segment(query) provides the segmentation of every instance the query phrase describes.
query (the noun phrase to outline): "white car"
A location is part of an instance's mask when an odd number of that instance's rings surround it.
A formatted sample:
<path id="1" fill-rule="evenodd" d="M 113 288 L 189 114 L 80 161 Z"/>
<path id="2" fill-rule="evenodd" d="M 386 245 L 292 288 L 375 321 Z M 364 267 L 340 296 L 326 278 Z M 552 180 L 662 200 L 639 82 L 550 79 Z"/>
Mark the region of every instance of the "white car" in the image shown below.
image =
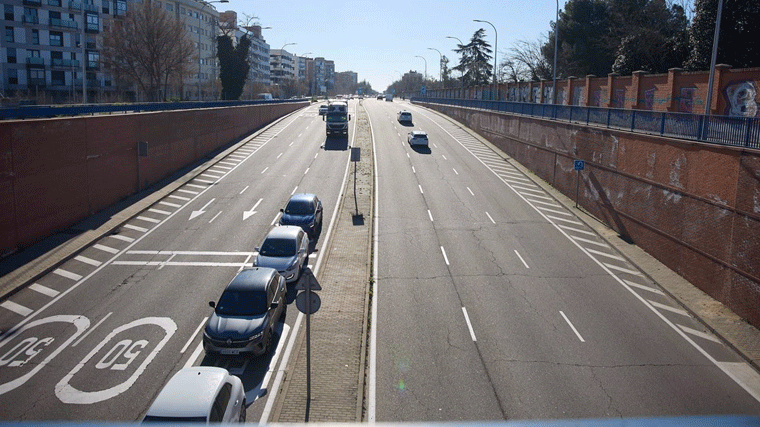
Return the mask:
<path id="1" fill-rule="evenodd" d="M 324 115 L 326 114 L 328 110 L 328 106 L 326 105 L 320 105 L 319 108 L 319 115 Z"/>
<path id="2" fill-rule="evenodd" d="M 241 380 L 237 377 L 232 375 L 224 368 L 205 366 L 198 366 L 183 369 L 177 372 L 163 388 L 146 413 L 143 422 L 166 422 L 177 423 L 194 422 L 217 423 L 246 422 L 246 406 L 245 393 Z"/>
<path id="3" fill-rule="evenodd" d="M 408 142 L 411 146 L 420 145 L 427 147 L 428 145 L 428 137 L 425 131 L 413 131 L 408 133 Z"/>
<path id="4" fill-rule="evenodd" d="M 397 118 L 398 122 L 405 122 L 412 123 L 412 115 L 409 111 L 403 110 L 402 110 L 397 113 Z"/>

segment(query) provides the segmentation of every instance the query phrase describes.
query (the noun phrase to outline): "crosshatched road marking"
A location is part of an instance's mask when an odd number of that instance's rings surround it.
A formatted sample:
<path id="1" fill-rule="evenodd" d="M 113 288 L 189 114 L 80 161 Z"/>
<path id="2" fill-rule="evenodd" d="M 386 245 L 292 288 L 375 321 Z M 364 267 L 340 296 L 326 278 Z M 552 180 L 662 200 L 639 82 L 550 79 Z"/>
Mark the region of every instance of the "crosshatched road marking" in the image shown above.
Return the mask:
<path id="1" fill-rule="evenodd" d="M 688 312 L 682 309 L 677 308 L 651 300 L 647 300 L 652 306 L 668 311 L 674 313 L 687 317 L 691 317 Z"/>
<path id="2" fill-rule="evenodd" d="M 122 225 L 124 226 L 122 227 L 125 228 L 141 232 L 146 232 L 149 230 L 146 228 L 140 227 L 129 224 Z"/>
<path id="3" fill-rule="evenodd" d="M 718 343 L 722 343 L 720 339 L 715 336 L 714 335 L 697 330 L 684 326 L 680 324 L 677 324 L 678 327 L 685 332 L 698 337 L 711 341 Z"/>
<path id="4" fill-rule="evenodd" d="M 623 279 L 624 282 L 629 286 L 633 287 L 650 292 L 660 295 L 664 295 L 664 293 L 658 289 L 643 285 L 638 283 Z"/>
<path id="5" fill-rule="evenodd" d="M 176 191 L 180 192 L 195 195 L 199 194 L 199 192 L 190 190 L 183 189 L 179 189 Z"/>
<path id="6" fill-rule="evenodd" d="M 616 255 L 605 252 L 598 251 L 590 248 L 586 248 L 587 251 L 596 255 L 602 256 L 617 260 L 622 262 L 626 262 L 627 261 L 623 258 Z"/>
<path id="7" fill-rule="evenodd" d="M 81 255 L 77 255 L 74 259 L 80 262 L 97 267 L 101 265 L 103 263 L 101 262 Z"/>
<path id="8" fill-rule="evenodd" d="M 162 215 L 169 215 L 172 213 L 170 212 L 153 208 L 151 208 L 147 211 L 154 213 Z"/>
<path id="9" fill-rule="evenodd" d="M 158 202 L 158 203 L 163 205 L 172 207 L 177 208 L 179 208 L 183 206 L 181 205 L 169 202 L 163 201 Z"/>
<path id="10" fill-rule="evenodd" d="M 156 219 L 148 217 L 142 216 L 137 216 L 136 219 L 148 222 L 157 224 L 161 222 L 161 220 Z"/>
<path id="11" fill-rule="evenodd" d="M 604 264 L 607 268 L 616 270 L 625 273 L 637 276 L 642 276 L 642 274 L 638 271 L 629 269 L 612 264 L 605 263 L 601 263 Z"/>
<path id="12" fill-rule="evenodd" d="M 584 234 L 596 237 L 597 235 L 594 233 L 589 231 L 571 227 L 561 224 L 556 224 L 561 228 L 570 231 Z"/>
<path id="13" fill-rule="evenodd" d="M 25 317 L 32 313 L 33 310 L 21 305 L 11 301 L 5 301 L 2 303 L 0 303 L 0 307 L 2 307 L 8 310 Z"/>
<path id="14" fill-rule="evenodd" d="M 78 274 L 65 270 L 58 268 L 53 271 L 53 273 L 71 280 L 77 281 L 82 278 L 82 276 Z"/>
<path id="15" fill-rule="evenodd" d="M 60 291 L 58 291 L 37 283 L 33 283 L 29 288 L 30 289 L 47 296 L 50 297 L 54 297 L 58 295 Z"/>
<path id="16" fill-rule="evenodd" d="M 166 196 L 168 197 L 184 201 L 188 201 L 192 199 L 189 198 L 175 195 L 172 195 L 174 194 Z"/>
<path id="17" fill-rule="evenodd" d="M 575 236 L 570 236 L 572 239 L 577 241 L 582 242 L 589 244 L 592 244 L 606 248 L 611 248 L 605 243 L 599 242 Z"/>
<path id="18" fill-rule="evenodd" d="M 119 235 L 109 235 L 108 237 L 114 238 L 115 239 L 120 240 L 131 243 L 132 241 L 133 243 L 135 239 L 132 238 L 127 236 Z"/>
<path id="19" fill-rule="evenodd" d="M 100 244 L 96 244 L 92 247 L 94 248 L 111 254 L 115 254 L 118 253 L 118 250 L 114 248 Z"/>

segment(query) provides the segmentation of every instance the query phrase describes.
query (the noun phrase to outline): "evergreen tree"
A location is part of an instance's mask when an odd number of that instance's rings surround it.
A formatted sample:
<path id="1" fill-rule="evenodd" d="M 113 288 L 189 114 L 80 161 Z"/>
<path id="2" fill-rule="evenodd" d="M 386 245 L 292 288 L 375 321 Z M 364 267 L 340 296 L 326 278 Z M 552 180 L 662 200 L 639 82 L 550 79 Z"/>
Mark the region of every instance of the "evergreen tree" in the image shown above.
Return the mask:
<path id="1" fill-rule="evenodd" d="M 736 68 L 760 67 L 760 2 L 756 0 L 724 0 L 723 5 L 717 56 L 717 63 L 724 63 Z M 689 32 L 691 51 L 686 67 L 692 70 L 707 70 L 710 66 L 715 26 L 717 14 L 718 0 L 695 0 L 695 12 L 694 19 Z"/>
<path id="2" fill-rule="evenodd" d="M 463 81 L 465 86 L 480 85 L 490 84 L 492 76 L 491 54 L 492 52 L 491 45 L 484 40 L 485 29 L 481 28 L 475 32 L 468 44 L 464 45 L 459 45 L 454 51 L 461 55 L 460 62 L 454 69 L 463 73 Z"/>
<path id="3" fill-rule="evenodd" d="M 250 67 L 248 60 L 248 52 L 251 42 L 247 35 L 243 35 L 240 39 L 237 45 L 233 47 L 231 38 L 227 35 L 222 35 L 217 37 L 218 50 L 217 50 L 220 63 L 220 78 L 222 86 L 221 98 L 225 100 L 236 100 L 240 98 L 247 78 Z"/>

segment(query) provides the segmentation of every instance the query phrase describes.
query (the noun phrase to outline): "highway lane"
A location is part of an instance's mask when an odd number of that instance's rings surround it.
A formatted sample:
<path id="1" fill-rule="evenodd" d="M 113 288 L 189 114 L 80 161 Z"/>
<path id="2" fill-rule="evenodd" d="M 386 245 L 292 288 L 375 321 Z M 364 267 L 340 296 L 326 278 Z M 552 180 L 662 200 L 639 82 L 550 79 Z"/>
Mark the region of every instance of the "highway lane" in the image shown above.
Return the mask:
<path id="1" fill-rule="evenodd" d="M 735 413 L 758 414 L 758 375 L 668 298 L 568 211 L 511 165 L 471 136 L 430 112 L 404 102 L 364 102 L 372 121 L 378 158 L 379 220 L 377 351 L 377 421 L 391 421 L 600 417 Z M 405 133 L 412 128 L 427 130 L 431 143 L 430 150 L 411 149 L 405 143 Z M 395 113 L 403 106 L 414 114 L 414 127 L 396 124 Z"/>
<path id="2" fill-rule="evenodd" d="M 204 357 L 199 329 L 211 311 L 207 302 L 215 299 L 238 270 L 251 263 L 255 248 L 279 217 L 279 211 L 293 192 L 316 192 L 324 202 L 324 234 L 337 205 L 348 159 L 348 148 L 333 141 L 325 147 L 324 125 L 315 105 L 284 118 L 145 211 L 29 287 L 8 298 L 0 309 L 0 403 L 3 420 L 138 420 L 168 378 L 182 366 L 198 364 L 224 366 L 243 379 L 249 403 L 248 419 L 258 419 L 271 392 L 262 399 L 262 388 L 267 389 L 296 317 L 294 284 L 288 287 L 289 307 L 276 354 L 257 359 L 234 357 Z M 325 234 L 313 246 L 317 250 L 325 244 Z M 310 266 L 315 264 L 318 251 L 310 256 Z"/>

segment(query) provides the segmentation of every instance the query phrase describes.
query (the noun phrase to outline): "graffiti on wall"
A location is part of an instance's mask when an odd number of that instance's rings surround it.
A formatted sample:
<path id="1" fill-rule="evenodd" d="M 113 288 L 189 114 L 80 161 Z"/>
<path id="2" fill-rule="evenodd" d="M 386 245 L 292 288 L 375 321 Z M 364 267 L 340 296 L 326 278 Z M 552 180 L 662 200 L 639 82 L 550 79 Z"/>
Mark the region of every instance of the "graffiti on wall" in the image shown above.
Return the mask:
<path id="1" fill-rule="evenodd" d="M 727 102 L 727 110 L 726 114 L 730 116 L 750 117 L 754 117 L 758 116 L 757 91 L 754 81 L 742 81 L 729 84 L 725 89 L 725 94 Z"/>
<path id="2" fill-rule="evenodd" d="M 544 95 L 543 93 L 544 99 L 543 97 L 544 102 L 543 103 L 547 104 L 551 103 L 553 95 L 553 88 L 549 86 L 545 87 L 544 88 Z"/>
<path id="3" fill-rule="evenodd" d="M 613 104 L 613 108 L 624 108 L 625 94 L 625 89 L 616 89 L 615 92 Z"/>
<path id="4" fill-rule="evenodd" d="M 576 87 L 573 92 L 573 96 L 572 105 L 576 105 L 580 107 L 583 96 L 583 88 L 581 87 Z"/>
<path id="5" fill-rule="evenodd" d="M 685 87 L 680 90 L 679 108 L 679 112 L 686 113 L 693 113 L 693 107 L 694 95 L 696 91 L 696 88 L 687 88 Z"/>
<path id="6" fill-rule="evenodd" d="M 653 109 L 655 93 L 657 89 L 653 87 L 653 88 L 645 90 L 644 93 L 644 109 L 647 110 L 651 110 Z"/>

